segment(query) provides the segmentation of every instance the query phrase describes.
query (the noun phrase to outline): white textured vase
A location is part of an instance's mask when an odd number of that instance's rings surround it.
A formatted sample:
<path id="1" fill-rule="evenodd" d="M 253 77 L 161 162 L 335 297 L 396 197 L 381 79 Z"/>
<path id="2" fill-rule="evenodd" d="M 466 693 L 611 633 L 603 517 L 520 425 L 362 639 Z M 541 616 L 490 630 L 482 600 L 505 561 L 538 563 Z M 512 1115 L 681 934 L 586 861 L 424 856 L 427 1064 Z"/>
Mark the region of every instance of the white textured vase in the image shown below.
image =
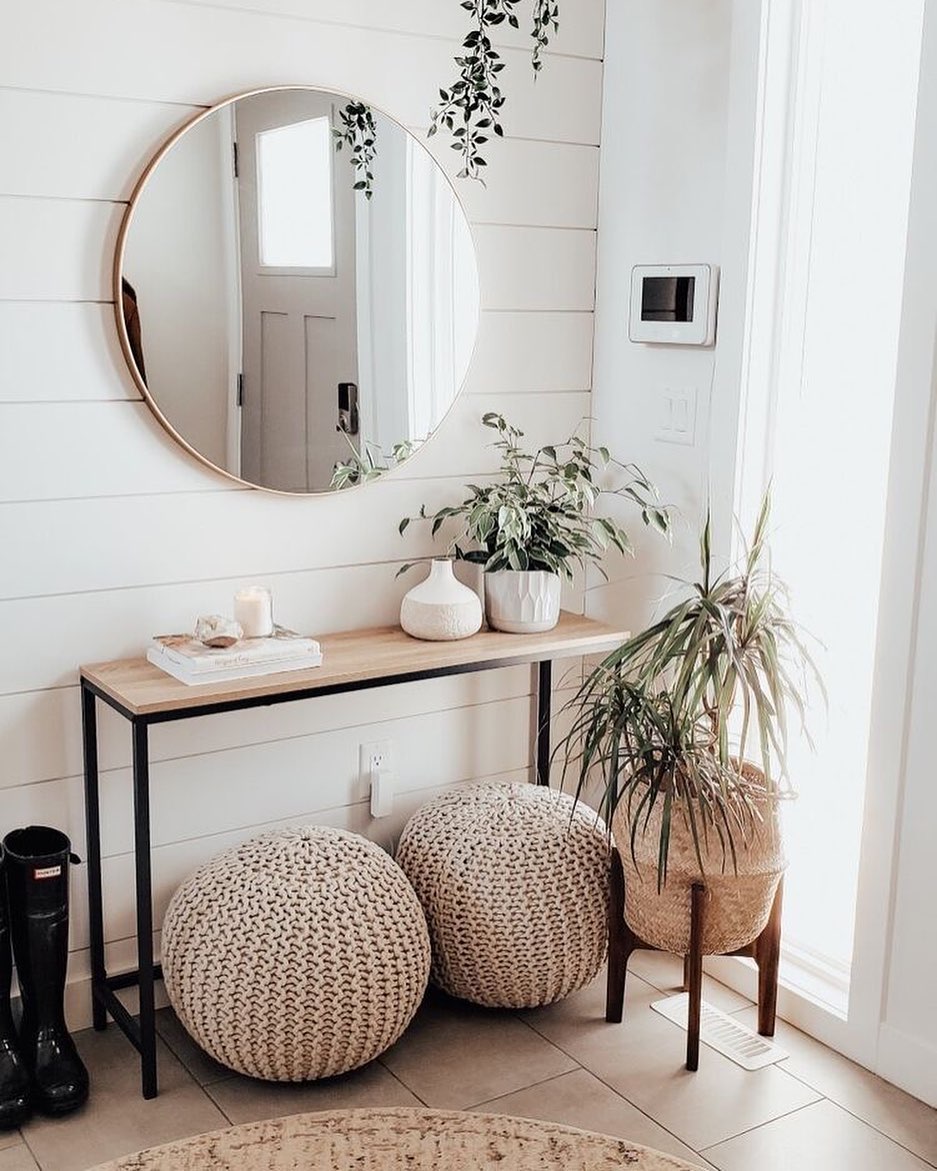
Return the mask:
<path id="1" fill-rule="evenodd" d="M 524 571 L 500 570 L 486 574 L 486 610 L 489 624 L 495 629 L 512 633 L 536 633 L 551 630 L 559 622 L 561 586 L 559 575 L 545 571 Z"/>
<path id="2" fill-rule="evenodd" d="M 428 578 L 407 593 L 401 604 L 400 623 L 405 632 L 416 638 L 433 641 L 457 640 L 475 634 L 482 625 L 482 606 L 476 593 L 455 579 L 451 560 L 433 560 Z"/>

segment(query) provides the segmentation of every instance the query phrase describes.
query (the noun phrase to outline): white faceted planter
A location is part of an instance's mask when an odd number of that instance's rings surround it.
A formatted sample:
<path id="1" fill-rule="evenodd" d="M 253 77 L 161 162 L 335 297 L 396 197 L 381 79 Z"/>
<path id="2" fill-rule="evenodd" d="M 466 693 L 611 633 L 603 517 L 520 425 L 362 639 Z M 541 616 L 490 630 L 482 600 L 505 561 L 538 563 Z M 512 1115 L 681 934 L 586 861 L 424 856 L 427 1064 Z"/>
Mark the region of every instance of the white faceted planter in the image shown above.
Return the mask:
<path id="1" fill-rule="evenodd" d="M 559 620 L 561 588 L 560 575 L 544 571 L 523 571 L 502 570 L 486 574 L 486 607 L 489 624 L 496 630 L 513 633 L 537 633 L 553 629 Z"/>
<path id="2" fill-rule="evenodd" d="M 457 640 L 473 635 L 480 629 L 482 622 L 482 607 L 477 594 L 455 578 L 451 560 L 433 560 L 429 577 L 406 594 L 401 604 L 400 623 L 405 632 L 419 639 L 435 641 Z"/>

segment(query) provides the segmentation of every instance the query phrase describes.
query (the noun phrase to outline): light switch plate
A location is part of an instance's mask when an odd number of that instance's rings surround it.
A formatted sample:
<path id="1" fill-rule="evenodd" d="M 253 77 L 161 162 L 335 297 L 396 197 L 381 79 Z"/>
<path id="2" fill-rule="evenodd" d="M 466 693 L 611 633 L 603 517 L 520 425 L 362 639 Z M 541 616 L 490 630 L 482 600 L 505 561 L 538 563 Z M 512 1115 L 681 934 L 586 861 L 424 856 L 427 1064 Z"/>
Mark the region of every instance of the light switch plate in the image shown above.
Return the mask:
<path id="1" fill-rule="evenodd" d="M 696 439 L 697 409 L 697 388 L 677 388 L 665 387 L 658 394 L 657 421 L 654 437 L 657 441 L 691 446 L 695 445 Z"/>

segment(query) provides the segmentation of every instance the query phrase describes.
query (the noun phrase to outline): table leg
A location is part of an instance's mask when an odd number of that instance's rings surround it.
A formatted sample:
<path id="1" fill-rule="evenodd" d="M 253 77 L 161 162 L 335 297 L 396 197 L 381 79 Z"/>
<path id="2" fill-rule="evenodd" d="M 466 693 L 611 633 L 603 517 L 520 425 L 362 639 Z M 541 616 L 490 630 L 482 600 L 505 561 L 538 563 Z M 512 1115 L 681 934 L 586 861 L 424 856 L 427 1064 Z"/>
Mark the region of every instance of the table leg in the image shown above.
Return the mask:
<path id="1" fill-rule="evenodd" d="M 101 863 L 99 773 L 96 710 L 96 696 L 83 682 L 81 688 L 87 867 L 92 1004 L 93 1026 L 98 1031 L 106 1029 L 107 1013 L 101 996 L 104 990 L 106 978 L 104 943 L 102 872 Z"/>
<path id="2" fill-rule="evenodd" d="M 701 883 L 693 883 L 691 894 L 691 928 L 689 961 L 687 965 L 688 987 L 688 1015 L 686 1068 L 690 1071 L 697 1071 L 699 1064 L 701 1009 L 704 917 L 705 913 L 706 887 Z"/>
<path id="3" fill-rule="evenodd" d="M 536 776 L 538 785 L 548 786 L 550 778 L 552 680 L 552 661 L 546 660 L 538 663 L 537 716 L 536 757 Z"/>
<path id="4" fill-rule="evenodd" d="M 149 789 L 148 727 L 145 721 L 133 720 L 134 841 L 136 878 L 136 918 L 139 985 L 139 1017 L 142 1091 L 144 1099 L 154 1098 L 158 1093 L 155 1017 L 151 867 Z"/>

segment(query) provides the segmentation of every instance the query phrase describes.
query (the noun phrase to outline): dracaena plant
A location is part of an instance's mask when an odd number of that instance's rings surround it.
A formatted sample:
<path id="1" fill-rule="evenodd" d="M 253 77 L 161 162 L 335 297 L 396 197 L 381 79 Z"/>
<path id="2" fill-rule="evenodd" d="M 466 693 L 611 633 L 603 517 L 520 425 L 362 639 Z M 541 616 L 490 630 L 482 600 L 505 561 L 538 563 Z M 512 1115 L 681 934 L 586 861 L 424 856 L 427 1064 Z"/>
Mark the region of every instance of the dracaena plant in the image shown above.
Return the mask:
<path id="1" fill-rule="evenodd" d="M 670 526 L 669 510 L 659 503 L 656 490 L 637 465 L 620 463 L 604 446 L 596 447 L 577 434 L 558 446 L 546 445 L 534 451 L 525 450 L 522 432 L 495 411 L 482 415 L 482 424 L 497 433 L 493 444 L 500 453 L 500 472 L 491 483 L 467 485 L 468 496 L 458 505 L 443 507 L 429 515 L 423 506 L 417 517 L 404 517 L 399 526 L 401 535 L 414 520 L 430 523 L 433 538 L 446 526 L 449 555 L 483 564 L 486 573 L 501 570 L 543 570 L 571 578 L 575 567 L 595 563 L 604 575 L 601 562 L 610 547 L 625 555 L 634 552 L 626 530 L 614 519 L 592 513 L 603 498 L 620 497 L 636 506 L 644 523 L 666 534 Z M 605 474 L 616 481 L 609 487 L 600 482 Z M 411 567 L 408 563 L 398 571 L 398 575 Z"/>
<path id="2" fill-rule="evenodd" d="M 662 617 L 607 656 L 589 675 L 570 704 L 573 723 L 556 750 L 565 757 L 563 776 L 575 776 L 577 797 L 598 770 L 603 788 L 602 809 L 609 825 L 618 806 L 624 806 L 633 858 L 636 838 L 645 831 L 654 808 L 659 806 L 658 885 L 665 884 L 672 822 L 682 816 L 691 836 L 702 872 L 704 847 L 713 836 L 721 847 L 723 864 L 736 867 L 738 851 L 760 818 L 763 802 L 791 793 L 788 754 L 791 715 L 796 716 L 798 733 L 807 737 L 805 696 L 812 685 L 824 690 L 805 639 L 789 613 L 787 590 L 771 569 L 766 538 L 771 502 L 766 494 L 745 557 L 736 571 L 714 572 L 709 517 L 700 541 L 701 576 L 695 583 L 684 582 L 683 595 Z"/>
<path id="3" fill-rule="evenodd" d="M 516 30 L 520 26 L 516 11 L 520 0 L 463 0 L 461 7 L 471 14 L 471 28 L 463 42 L 461 54 L 454 59 L 460 74 L 450 87 L 439 89 L 440 101 L 433 113 L 429 133 L 430 137 L 443 128 L 453 136 L 452 147 L 463 155 L 459 177 L 480 180 L 487 163 L 482 150 L 492 135 L 503 137 L 501 112 L 506 100 L 500 85 L 500 75 L 505 68 L 505 62 L 492 44 L 491 33 L 505 23 Z M 534 0 L 532 35 L 533 40 L 532 65 L 536 74 L 542 69 L 544 51 L 559 28 L 559 0 Z"/>

